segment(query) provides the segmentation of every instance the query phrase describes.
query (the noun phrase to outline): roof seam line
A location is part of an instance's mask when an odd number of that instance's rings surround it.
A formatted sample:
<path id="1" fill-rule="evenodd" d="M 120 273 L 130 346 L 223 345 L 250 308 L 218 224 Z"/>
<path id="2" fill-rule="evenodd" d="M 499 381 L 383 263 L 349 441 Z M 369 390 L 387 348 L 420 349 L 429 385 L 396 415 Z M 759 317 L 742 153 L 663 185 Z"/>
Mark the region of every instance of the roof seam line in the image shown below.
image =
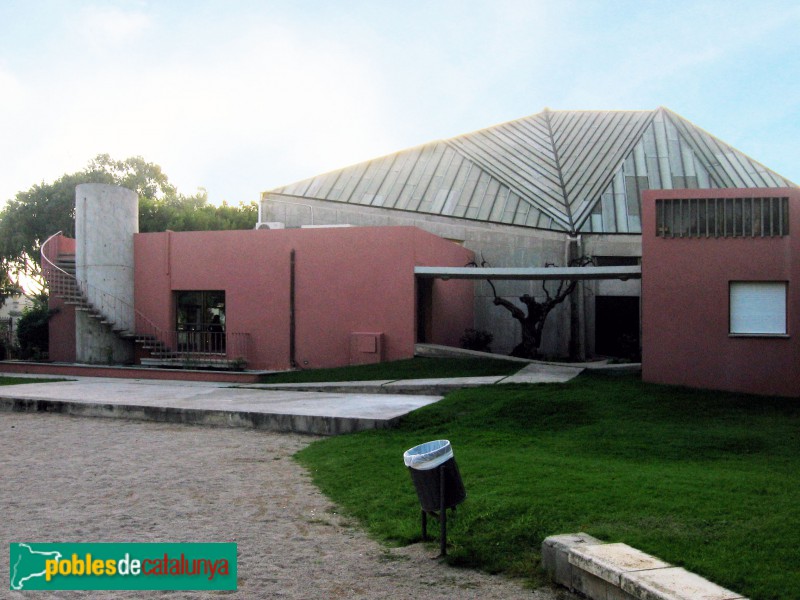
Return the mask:
<path id="1" fill-rule="evenodd" d="M 568 219 L 569 229 L 571 234 L 575 234 L 575 225 L 567 192 L 560 160 L 558 149 L 556 145 L 551 122 L 550 111 L 548 108 L 543 111 L 547 127 L 548 135 L 554 156 L 556 170 L 558 174 L 559 183 L 564 201 L 565 213 Z"/>

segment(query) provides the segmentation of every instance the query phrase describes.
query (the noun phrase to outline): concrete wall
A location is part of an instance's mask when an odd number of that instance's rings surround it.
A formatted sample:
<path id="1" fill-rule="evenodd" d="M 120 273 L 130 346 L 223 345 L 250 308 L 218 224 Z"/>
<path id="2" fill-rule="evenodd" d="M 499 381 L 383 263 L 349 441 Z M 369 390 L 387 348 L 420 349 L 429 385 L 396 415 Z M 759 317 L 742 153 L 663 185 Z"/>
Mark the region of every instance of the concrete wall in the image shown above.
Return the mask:
<path id="1" fill-rule="evenodd" d="M 493 267 L 542 267 L 549 263 L 559 266 L 567 265 L 569 236 L 565 233 L 515 226 L 498 225 L 477 221 L 327 201 L 269 193 L 264 193 L 261 203 L 261 221 L 283 222 L 288 228 L 314 224 L 348 224 L 364 226 L 410 225 L 456 242 L 475 253 L 477 261 L 486 260 Z M 493 295 L 487 282 L 476 282 L 474 299 L 475 327 L 493 333 L 495 340 L 491 348 L 498 353 L 509 353 L 521 338 L 519 325 L 506 310 L 493 304 Z M 641 235 L 587 235 L 580 237 L 586 255 L 641 256 Z M 550 314 L 545 326 L 542 345 L 543 353 L 556 356 L 568 355 L 570 334 L 570 305 L 566 302 Z M 585 317 L 579 329 L 584 348 L 590 355 L 594 348 L 594 296 L 599 295 L 616 295 L 618 290 L 614 286 L 604 287 L 605 282 L 580 284 L 575 296 Z M 527 294 L 542 298 L 541 282 L 505 282 L 496 282 L 498 294 L 511 299 Z M 620 295 L 640 295 L 639 283 L 628 283 Z M 554 289 L 556 284 L 547 284 Z"/>
<path id="2" fill-rule="evenodd" d="M 643 225 L 643 379 L 651 382 L 761 394 L 800 396 L 800 318 L 800 236 L 800 191 L 792 189 L 746 189 L 742 190 L 678 190 L 645 192 L 642 205 Z M 656 237 L 655 199 L 682 198 L 770 197 L 789 196 L 789 235 L 784 237 L 672 238 Z M 788 335 L 784 337 L 749 337 L 730 335 L 729 330 L 729 286 L 732 281 L 788 281 L 787 314 Z"/>
<path id="3" fill-rule="evenodd" d="M 164 330 L 175 330 L 175 290 L 226 290 L 226 331 L 251 334 L 249 369 L 288 369 L 290 365 L 290 252 L 295 251 L 296 360 L 301 369 L 348 365 L 352 333 L 383 333 L 385 360 L 413 357 L 416 329 L 415 265 L 445 265 L 459 266 L 472 259 L 466 249 L 411 227 L 349 228 L 159 233 L 135 235 L 136 307 Z M 453 343 L 472 322 L 472 282 L 438 282 L 434 288 L 435 343 Z"/>
<path id="4" fill-rule="evenodd" d="M 103 184 L 81 184 L 76 187 L 76 278 L 86 286 L 88 300 L 108 319 L 121 328 L 132 330 L 134 326 L 133 294 L 133 235 L 138 232 L 138 197 L 135 192 L 121 187 Z M 124 363 L 133 361 L 133 346 L 131 342 L 121 339 L 96 319 L 90 318 L 84 311 L 76 311 L 76 361 L 84 363 Z"/>

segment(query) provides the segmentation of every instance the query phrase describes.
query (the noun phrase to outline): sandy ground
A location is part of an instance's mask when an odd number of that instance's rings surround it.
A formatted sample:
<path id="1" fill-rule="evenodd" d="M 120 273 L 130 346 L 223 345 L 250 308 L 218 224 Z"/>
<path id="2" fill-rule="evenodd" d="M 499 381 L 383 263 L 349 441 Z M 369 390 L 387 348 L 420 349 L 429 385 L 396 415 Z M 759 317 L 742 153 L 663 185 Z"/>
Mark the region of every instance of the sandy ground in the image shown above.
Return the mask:
<path id="1" fill-rule="evenodd" d="M 22 593 L 9 591 L 9 542 L 219 542 L 234 541 L 238 544 L 239 592 L 153 592 L 149 594 L 177 598 L 201 598 L 225 594 L 243 598 L 280 598 L 505 599 L 552 600 L 573 597 L 559 590 L 527 590 L 517 582 L 468 570 L 450 568 L 431 558 L 437 549 L 419 544 L 401 549 L 386 549 L 336 512 L 336 508 L 311 483 L 307 474 L 290 456 L 314 439 L 308 436 L 108 419 L 78 418 L 59 415 L 0 413 L 0 568 L 3 572 L 1 597 L 24 598 Z M 38 592 L 44 597 L 142 597 L 142 592 Z"/>

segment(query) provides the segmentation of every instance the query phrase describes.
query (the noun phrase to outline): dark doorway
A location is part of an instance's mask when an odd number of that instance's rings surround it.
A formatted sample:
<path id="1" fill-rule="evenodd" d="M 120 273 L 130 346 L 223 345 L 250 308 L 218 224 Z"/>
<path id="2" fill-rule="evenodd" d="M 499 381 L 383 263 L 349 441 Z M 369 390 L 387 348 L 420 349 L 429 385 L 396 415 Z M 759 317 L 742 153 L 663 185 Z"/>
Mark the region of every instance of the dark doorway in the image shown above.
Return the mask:
<path id="1" fill-rule="evenodd" d="M 226 320 L 225 297 L 225 290 L 213 291 L 175 291 L 176 315 L 176 333 L 178 350 L 182 352 L 205 353 L 225 353 L 226 346 L 225 325 Z"/>
<path id="2" fill-rule="evenodd" d="M 431 338 L 433 279 L 427 279 L 417 278 L 416 282 L 417 296 L 417 332 L 416 339 L 417 343 L 429 343 Z"/>
<path id="3" fill-rule="evenodd" d="M 640 360 L 640 322 L 639 297 L 631 296 L 598 296 L 595 300 L 595 354 L 635 360 Z"/>

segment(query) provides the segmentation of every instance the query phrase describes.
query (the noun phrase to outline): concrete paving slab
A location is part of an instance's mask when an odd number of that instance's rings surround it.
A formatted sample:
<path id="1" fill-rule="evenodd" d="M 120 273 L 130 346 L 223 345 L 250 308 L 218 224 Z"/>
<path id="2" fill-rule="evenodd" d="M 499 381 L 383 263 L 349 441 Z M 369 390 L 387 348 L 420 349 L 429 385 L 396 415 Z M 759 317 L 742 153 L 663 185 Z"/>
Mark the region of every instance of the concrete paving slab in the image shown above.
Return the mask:
<path id="1" fill-rule="evenodd" d="M 287 391 L 311 391 L 341 393 L 355 393 L 378 394 L 385 393 L 386 391 L 383 386 L 395 380 L 376 380 L 374 381 L 330 382 L 294 383 L 272 384 L 252 384 L 240 385 L 241 388 Z"/>
<path id="2" fill-rule="evenodd" d="M 266 384 L 246 385 L 240 386 L 250 388 L 304 391 L 338 392 L 345 393 L 432 395 L 442 395 L 461 388 L 496 384 L 506 376 L 485 376 L 483 377 L 468 377 L 365 381 L 343 382 L 329 382 L 294 384 Z"/>
<path id="3" fill-rule="evenodd" d="M 445 378 L 410 379 L 400 380 L 385 384 L 386 387 L 405 386 L 411 386 L 416 385 L 422 387 L 441 385 L 474 386 L 489 385 L 496 383 L 505 377 L 501 375 L 499 376 L 465 377 Z"/>
<path id="4" fill-rule="evenodd" d="M 122 380 L 118 379 L 102 380 L 93 378 L 67 382 L 22 384 L 0 387 L 0 410 L 17 411 L 61 412 L 74 415 L 103 416 L 162 421 L 252 427 L 273 430 L 327 435 L 389 426 L 411 411 L 440 400 L 441 396 L 385 394 L 343 394 L 234 388 L 226 384 L 217 385 L 206 382 L 179 382 Z"/>
<path id="5" fill-rule="evenodd" d="M 580 366 L 571 366 L 537 363 L 532 363 L 527 365 L 514 375 L 505 378 L 499 383 L 561 383 L 569 381 L 579 375 L 585 369 Z"/>

